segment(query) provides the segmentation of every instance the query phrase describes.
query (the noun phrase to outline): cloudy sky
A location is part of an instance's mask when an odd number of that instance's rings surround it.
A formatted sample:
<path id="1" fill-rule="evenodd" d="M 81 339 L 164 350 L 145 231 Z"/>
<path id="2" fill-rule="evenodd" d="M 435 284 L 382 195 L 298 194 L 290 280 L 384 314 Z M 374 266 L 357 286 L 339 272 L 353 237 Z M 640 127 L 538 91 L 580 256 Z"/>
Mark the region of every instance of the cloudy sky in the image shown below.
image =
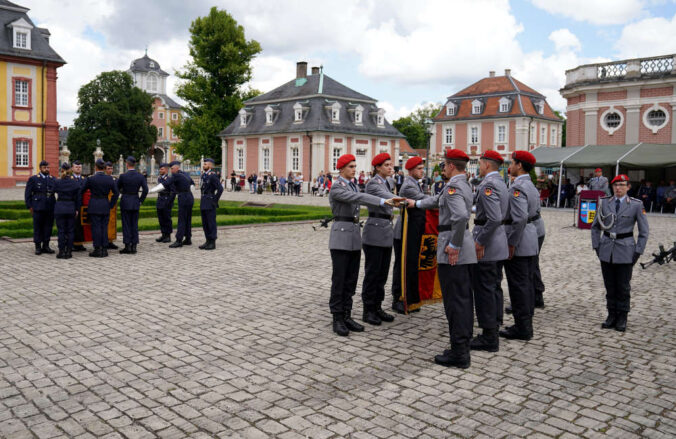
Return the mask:
<path id="1" fill-rule="evenodd" d="M 544 94 L 555 109 L 564 110 L 566 105 L 557 91 L 565 83 L 565 70 L 590 62 L 676 53 L 676 0 L 274 0 L 13 0 L 31 9 L 29 15 L 38 26 L 50 28 L 52 46 L 69 64 L 59 69 L 58 92 L 59 123 L 69 126 L 77 115 L 77 90 L 104 70 L 127 69 L 132 60 L 143 55 L 146 45 L 149 53 L 169 74 L 180 70 L 188 59 L 189 25 L 194 18 L 206 15 L 214 5 L 231 13 L 245 29 L 247 38 L 259 41 L 264 51 L 254 61 L 253 87 L 267 91 L 293 78 L 296 60 L 306 60 L 311 66 L 323 64 L 325 73 L 347 85 L 379 100 L 389 120 L 395 119 L 428 102 L 444 102 L 446 97 L 488 74 L 489 69 L 499 72 L 511 67 L 513 76 Z M 169 80 L 168 94 L 175 96 L 176 79 Z"/>

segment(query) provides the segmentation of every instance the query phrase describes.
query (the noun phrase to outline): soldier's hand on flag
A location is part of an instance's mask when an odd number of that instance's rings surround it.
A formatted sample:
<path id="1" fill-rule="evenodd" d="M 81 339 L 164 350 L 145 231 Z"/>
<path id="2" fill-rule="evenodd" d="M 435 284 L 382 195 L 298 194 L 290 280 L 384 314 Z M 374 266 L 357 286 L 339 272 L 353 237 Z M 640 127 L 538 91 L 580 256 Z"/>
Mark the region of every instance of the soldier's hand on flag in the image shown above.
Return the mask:
<path id="1" fill-rule="evenodd" d="M 399 206 L 399 204 L 403 201 L 405 201 L 405 198 L 401 197 L 393 197 L 393 198 L 386 200 L 385 203 L 386 204 L 390 206 L 400 207 Z"/>
<path id="2" fill-rule="evenodd" d="M 484 257 L 485 248 L 486 247 L 481 245 L 477 242 L 475 242 L 475 248 L 478 261 Z"/>
<path id="3" fill-rule="evenodd" d="M 449 255 L 448 256 L 449 264 L 453 266 L 457 264 L 459 255 L 460 249 L 453 249 L 452 247 L 448 246 L 445 249 L 445 253 Z"/>

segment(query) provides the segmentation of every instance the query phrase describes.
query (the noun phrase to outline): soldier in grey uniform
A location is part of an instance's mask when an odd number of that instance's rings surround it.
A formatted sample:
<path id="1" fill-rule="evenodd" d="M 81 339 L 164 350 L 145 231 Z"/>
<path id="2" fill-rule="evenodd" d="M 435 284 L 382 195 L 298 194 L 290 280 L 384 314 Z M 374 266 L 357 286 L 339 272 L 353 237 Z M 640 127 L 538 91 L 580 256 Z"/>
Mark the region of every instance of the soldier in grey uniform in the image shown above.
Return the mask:
<path id="1" fill-rule="evenodd" d="M 377 207 L 387 205 L 391 206 L 397 205 L 402 198 L 391 198 L 387 199 L 360 192 L 352 180 L 356 171 L 356 158 L 350 154 L 345 154 L 338 159 L 336 168 L 340 170 L 340 175 L 333 184 L 329 195 L 329 199 L 334 219 L 330 234 L 329 245 L 333 267 L 332 274 L 332 284 L 329 305 L 333 318 L 333 331 L 340 336 L 347 336 L 350 331 L 360 332 L 364 330 L 363 326 L 354 321 L 351 317 L 352 305 L 352 298 L 355 293 L 360 263 L 361 249 L 361 234 L 359 222 L 359 213 L 361 204 Z"/>
<path id="2" fill-rule="evenodd" d="M 613 328 L 622 332 L 626 331 L 627 317 L 630 307 L 630 283 L 632 275 L 633 267 L 645 249 L 649 234 L 649 227 L 643 204 L 640 200 L 627 196 L 630 185 L 628 176 L 621 174 L 613 178 L 612 185 L 614 196 L 600 199 L 601 205 L 592 225 L 591 233 L 592 245 L 599 258 L 606 291 L 606 298 L 608 314 L 606 321 L 602 323 L 602 328 L 607 329 Z M 638 240 L 634 240 L 634 224 L 638 224 Z"/>
<path id="3" fill-rule="evenodd" d="M 393 269 L 392 292 L 393 300 L 392 309 L 398 313 L 404 314 L 405 310 L 402 298 L 401 272 L 402 236 L 403 231 L 402 220 L 400 216 L 394 228 L 394 246 L 395 260 Z M 407 160 L 405 166 L 409 175 L 405 178 L 399 191 L 399 196 L 409 199 L 416 200 L 421 200 L 429 197 L 422 190 L 418 181 L 424 174 L 424 165 L 421 157 L 416 156 Z M 408 271 L 406 274 L 407 290 L 411 289 L 414 291 L 418 291 L 418 286 L 417 265 L 407 266 Z M 422 235 L 412 236 L 409 232 L 409 238 L 407 244 L 407 253 L 412 254 L 419 254 Z M 423 211 L 412 209 L 407 211 L 409 224 L 413 222 L 425 222 L 425 215 Z M 422 227 L 416 229 L 422 231 Z"/>
<path id="4" fill-rule="evenodd" d="M 392 322 L 395 318 L 381 309 L 385 294 L 385 286 L 389 273 L 393 241 L 393 208 L 387 204 L 382 206 L 368 206 L 368 218 L 365 223 L 362 238 L 362 246 L 365 258 L 365 272 L 362 291 L 363 309 L 363 322 L 378 326 L 383 322 Z M 391 156 L 387 153 L 382 153 L 375 156 L 372 161 L 374 168 L 374 177 L 369 180 L 365 188 L 365 193 L 385 199 L 391 199 L 393 186 L 390 182 L 390 175 L 394 172 Z"/>
<path id="5" fill-rule="evenodd" d="M 474 241 L 468 229 L 468 224 L 471 213 L 473 197 L 471 188 L 467 181 L 465 170 L 469 158 L 461 149 L 450 149 L 446 151 L 443 171 L 449 181 L 437 196 L 414 202 L 417 207 L 422 209 L 439 208 L 439 220 L 437 246 L 437 271 L 442 291 L 444 307 L 449 327 L 451 349 L 435 357 L 435 362 L 440 365 L 466 368 L 470 367 L 470 350 L 469 345 L 472 337 L 473 321 L 473 304 L 471 284 L 471 268 L 477 261 Z"/>
<path id="6" fill-rule="evenodd" d="M 541 214 L 541 205 L 538 203 L 537 213 L 533 222 L 536 229 L 538 240 L 538 254 L 533 259 L 533 279 L 532 283 L 534 291 L 534 304 L 535 308 L 544 308 L 544 299 L 543 294 L 545 290 L 545 286 L 542 280 L 542 277 L 539 265 L 539 255 L 545 239 L 545 224 Z"/>
<path id="7" fill-rule="evenodd" d="M 533 266 L 533 257 L 538 254 L 537 230 L 534 223 L 537 219 L 537 214 L 539 207 L 539 193 L 533 184 L 529 174 L 536 162 L 535 157 L 529 152 L 521 150 L 513 153 L 509 171 L 515 178 L 509 189 L 510 197 L 508 215 L 505 221 L 507 225 L 506 230 L 509 249 L 509 260 L 505 262 L 505 271 L 507 279 L 510 299 L 514 317 L 515 324 L 499 332 L 501 336 L 509 339 L 530 340 L 533 335 L 532 321 L 534 310 Z"/>
<path id="8" fill-rule="evenodd" d="M 590 190 L 594 190 L 606 192 L 604 193 L 609 194 L 609 186 L 608 179 L 602 175 L 602 168 L 595 168 L 595 177 L 591 178 L 588 183 Z"/>
<path id="9" fill-rule="evenodd" d="M 503 224 L 509 204 L 509 193 L 506 185 L 498 170 L 500 165 L 504 160 L 500 154 L 489 149 L 483 153 L 479 161 L 479 174 L 482 178 L 474 197 L 474 202 L 476 207 L 475 226 L 472 232 L 478 263 L 472 266 L 472 283 L 477 321 L 483 332 L 470 342 L 470 349 L 495 352 L 499 350 L 498 330 L 501 323 L 501 309 L 503 305 L 503 298 L 501 289 L 496 288 L 499 281 L 498 262 L 508 259 L 509 254 L 506 234 Z"/>

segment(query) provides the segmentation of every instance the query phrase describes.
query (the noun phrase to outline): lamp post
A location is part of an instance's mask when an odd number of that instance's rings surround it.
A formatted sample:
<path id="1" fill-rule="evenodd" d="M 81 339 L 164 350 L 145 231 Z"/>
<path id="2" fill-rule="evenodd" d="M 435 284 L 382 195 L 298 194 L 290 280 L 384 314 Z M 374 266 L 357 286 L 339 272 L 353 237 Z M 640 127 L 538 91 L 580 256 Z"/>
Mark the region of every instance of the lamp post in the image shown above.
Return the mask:
<path id="1" fill-rule="evenodd" d="M 426 178 L 429 178 L 429 169 L 430 153 L 431 141 L 433 122 L 429 117 L 424 120 L 425 131 L 427 138 L 427 145 L 425 165 L 425 174 Z"/>

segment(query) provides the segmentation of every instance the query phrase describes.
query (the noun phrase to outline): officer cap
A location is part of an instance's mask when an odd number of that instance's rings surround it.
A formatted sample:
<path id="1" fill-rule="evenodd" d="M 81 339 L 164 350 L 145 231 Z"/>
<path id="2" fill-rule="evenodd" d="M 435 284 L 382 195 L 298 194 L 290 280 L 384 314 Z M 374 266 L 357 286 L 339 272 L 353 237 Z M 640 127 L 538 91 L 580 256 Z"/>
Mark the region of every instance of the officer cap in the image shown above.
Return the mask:
<path id="1" fill-rule="evenodd" d="M 499 163 L 503 163 L 504 161 L 503 157 L 497 152 L 493 150 L 487 150 L 482 154 L 480 158 L 483 159 L 491 160 Z"/>
<path id="2" fill-rule="evenodd" d="M 391 156 L 387 153 L 381 153 L 377 155 L 372 159 L 372 166 L 378 166 L 382 164 L 387 160 L 391 160 Z"/>
<path id="3" fill-rule="evenodd" d="M 469 158 L 465 152 L 460 149 L 447 149 L 445 154 L 445 158 L 455 160 L 462 160 L 469 161 Z"/>
<path id="4" fill-rule="evenodd" d="M 423 159 L 419 156 L 414 156 L 407 160 L 406 164 L 405 165 L 406 170 L 411 170 L 413 169 L 423 162 Z"/>
<path id="5" fill-rule="evenodd" d="M 527 163 L 531 165 L 535 165 L 536 164 L 536 160 L 533 154 L 527 151 L 520 150 L 512 153 L 512 159 L 517 160 L 521 162 Z"/>
<path id="6" fill-rule="evenodd" d="M 83 164 L 78 160 L 76 160 L 71 163 L 74 165 L 79 165 Z"/>
<path id="7" fill-rule="evenodd" d="M 63 170 L 67 170 L 71 169 L 71 165 L 69 163 L 65 162 L 61 165 L 61 169 Z"/>
<path id="8" fill-rule="evenodd" d="M 106 161 L 105 164 L 106 167 L 112 167 L 112 162 L 108 161 Z"/>
<path id="9" fill-rule="evenodd" d="M 180 161 L 175 161 L 177 160 L 170 162 L 169 165 L 171 167 L 176 166 L 180 166 Z"/>
<path id="10" fill-rule="evenodd" d="M 627 175 L 623 174 L 620 174 L 613 178 L 611 184 L 617 183 L 615 182 L 629 182 L 629 178 Z"/>
<path id="11" fill-rule="evenodd" d="M 214 159 L 210 158 L 206 158 L 205 160 L 204 158 L 204 162 L 209 162 L 213 164 L 215 164 L 215 163 Z"/>
<path id="12" fill-rule="evenodd" d="M 159 166 L 159 168 L 168 168 L 169 166 L 169 164 L 165 163 L 161 163 Z"/>
<path id="13" fill-rule="evenodd" d="M 95 161 L 96 166 L 105 166 L 105 162 L 101 159 L 100 158 Z"/>
<path id="14" fill-rule="evenodd" d="M 131 156 L 129 156 L 126 158 L 126 162 L 130 164 L 135 164 L 136 162 L 136 161 L 135 157 Z"/>
<path id="15" fill-rule="evenodd" d="M 336 167 L 337 169 L 341 169 L 349 163 L 356 160 L 355 156 L 351 154 L 345 154 L 341 156 L 340 156 L 337 162 Z"/>
<path id="16" fill-rule="evenodd" d="M 46 160 L 42 160 L 39 164 L 40 167 L 45 166 L 49 166 L 49 164 Z"/>

